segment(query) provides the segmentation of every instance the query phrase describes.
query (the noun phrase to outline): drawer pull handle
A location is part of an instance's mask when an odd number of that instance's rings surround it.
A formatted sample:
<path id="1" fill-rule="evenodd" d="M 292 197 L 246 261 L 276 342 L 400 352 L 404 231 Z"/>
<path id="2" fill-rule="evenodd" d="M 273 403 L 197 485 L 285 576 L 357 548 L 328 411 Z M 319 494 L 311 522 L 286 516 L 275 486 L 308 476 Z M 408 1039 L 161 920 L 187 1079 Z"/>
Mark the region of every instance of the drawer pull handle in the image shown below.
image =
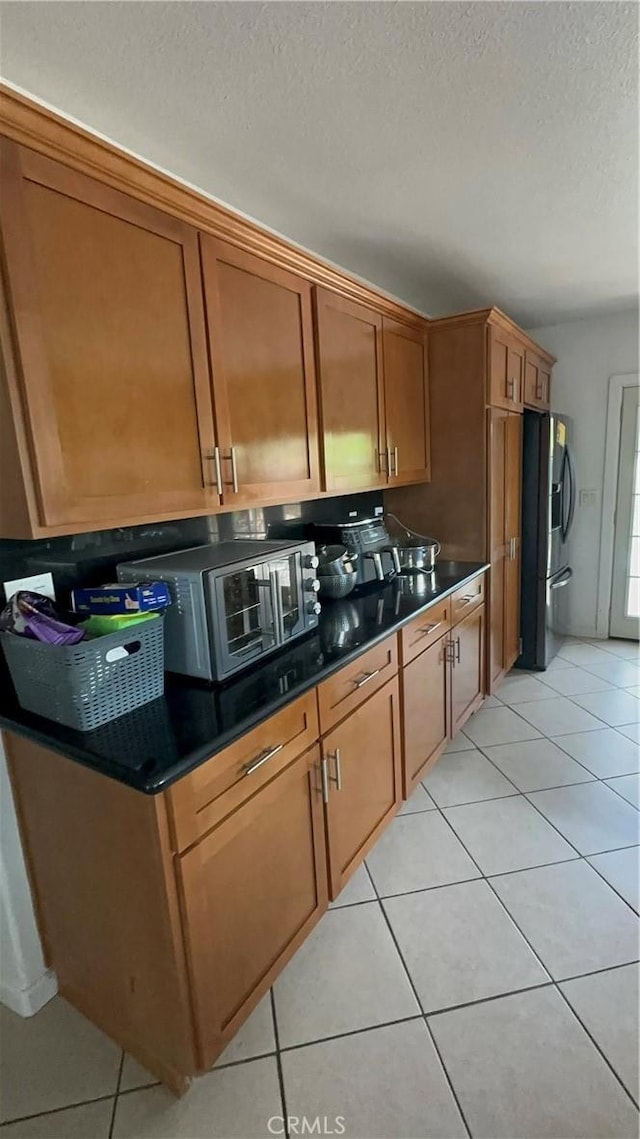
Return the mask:
<path id="1" fill-rule="evenodd" d="M 461 640 L 459 635 L 455 641 L 455 663 L 461 663 Z"/>
<path id="2" fill-rule="evenodd" d="M 434 623 L 430 624 L 419 629 L 418 632 L 422 635 L 426 635 L 430 634 L 440 627 L 442 623 L 441 621 Z"/>
<path id="3" fill-rule="evenodd" d="M 254 772 L 270 759 L 283 749 L 284 745 L 282 743 L 268 749 L 263 752 L 254 760 L 247 764 L 244 769 L 244 775 L 248 776 Z"/>
<path id="4" fill-rule="evenodd" d="M 366 674 L 358 680 L 354 682 L 357 689 L 361 688 L 365 684 L 380 673 L 381 669 L 377 669 Z"/>
<path id="5" fill-rule="evenodd" d="M 480 593 L 476 593 L 472 595 L 466 595 L 459 598 L 459 602 L 465 605 L 470 603 L 480 597 Z"/>

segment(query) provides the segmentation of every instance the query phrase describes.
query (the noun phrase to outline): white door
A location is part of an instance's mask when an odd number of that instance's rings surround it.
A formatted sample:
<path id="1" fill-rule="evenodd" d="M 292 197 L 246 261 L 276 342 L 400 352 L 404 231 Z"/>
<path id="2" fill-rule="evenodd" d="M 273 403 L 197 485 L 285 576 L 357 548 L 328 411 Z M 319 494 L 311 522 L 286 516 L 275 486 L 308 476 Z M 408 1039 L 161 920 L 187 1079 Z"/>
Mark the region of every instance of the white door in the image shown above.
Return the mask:
<path id="1" fill-rule="evenodd" d="M 640 436 L 639 391 L 638 385 L 623 388 L 620 434 L 620 446 L 614 534 L 614 549 L 609 636 L 623 638 L 638 639 L 640 631 Z"/>

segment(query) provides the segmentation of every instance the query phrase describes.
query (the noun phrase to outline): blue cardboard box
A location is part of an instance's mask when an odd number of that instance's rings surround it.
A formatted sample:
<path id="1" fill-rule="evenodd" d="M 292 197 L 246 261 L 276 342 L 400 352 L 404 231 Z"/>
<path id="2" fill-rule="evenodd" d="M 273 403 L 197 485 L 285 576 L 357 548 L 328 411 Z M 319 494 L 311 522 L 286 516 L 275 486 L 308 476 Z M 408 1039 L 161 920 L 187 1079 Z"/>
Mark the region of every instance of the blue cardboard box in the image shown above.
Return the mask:
<path id="1" fill-rule="evenodd" d="M 123 583 L 102 585 L 90 588 L 80 588 L 72 591 L 73 606 L 75 611 L 79 613 L 108 614 L 130 614 L 156 611 L 166 608 L 171 602 L 168 586 L 162 582 Z"/>

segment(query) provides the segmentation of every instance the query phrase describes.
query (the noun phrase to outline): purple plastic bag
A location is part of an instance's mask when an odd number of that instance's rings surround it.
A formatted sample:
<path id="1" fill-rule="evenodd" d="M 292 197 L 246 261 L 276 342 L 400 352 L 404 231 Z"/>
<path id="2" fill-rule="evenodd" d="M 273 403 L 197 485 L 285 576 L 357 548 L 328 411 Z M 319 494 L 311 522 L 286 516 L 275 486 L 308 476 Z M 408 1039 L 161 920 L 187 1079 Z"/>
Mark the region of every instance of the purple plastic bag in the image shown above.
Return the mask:
<path id="1" fill-rule="evenodd" d="M 60 620 L 60 614 L 51 599 L 43 595 L 26 591 L 20 591 L 14 594 L 0 614 L 0 630 L 54 645 L 65 645 L 77 643 L 85 637 L 85 630 Z"/>

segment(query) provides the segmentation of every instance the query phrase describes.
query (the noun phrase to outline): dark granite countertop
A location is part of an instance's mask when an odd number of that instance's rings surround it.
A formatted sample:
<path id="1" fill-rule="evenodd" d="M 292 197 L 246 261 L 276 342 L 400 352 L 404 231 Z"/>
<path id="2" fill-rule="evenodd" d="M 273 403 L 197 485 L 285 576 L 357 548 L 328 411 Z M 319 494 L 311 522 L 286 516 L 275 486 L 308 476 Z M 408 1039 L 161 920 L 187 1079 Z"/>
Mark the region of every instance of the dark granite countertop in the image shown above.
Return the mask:
<path id="1" fill-rule="evenodd" d="M 0 725 L 145 793 L 156 794 L 195 768 L 262 721 L 399 628 L 436 601 L 489 567 L 482 563 L 439 561 L 434 575 L 403 576 L 337 602 L 324 601 L 318 628 L 224 684 L 208 685 L 167 673 L 164 696 L 91 732 L 82 733 L 20 709 L 8 678 L 0 687 Z"/>

